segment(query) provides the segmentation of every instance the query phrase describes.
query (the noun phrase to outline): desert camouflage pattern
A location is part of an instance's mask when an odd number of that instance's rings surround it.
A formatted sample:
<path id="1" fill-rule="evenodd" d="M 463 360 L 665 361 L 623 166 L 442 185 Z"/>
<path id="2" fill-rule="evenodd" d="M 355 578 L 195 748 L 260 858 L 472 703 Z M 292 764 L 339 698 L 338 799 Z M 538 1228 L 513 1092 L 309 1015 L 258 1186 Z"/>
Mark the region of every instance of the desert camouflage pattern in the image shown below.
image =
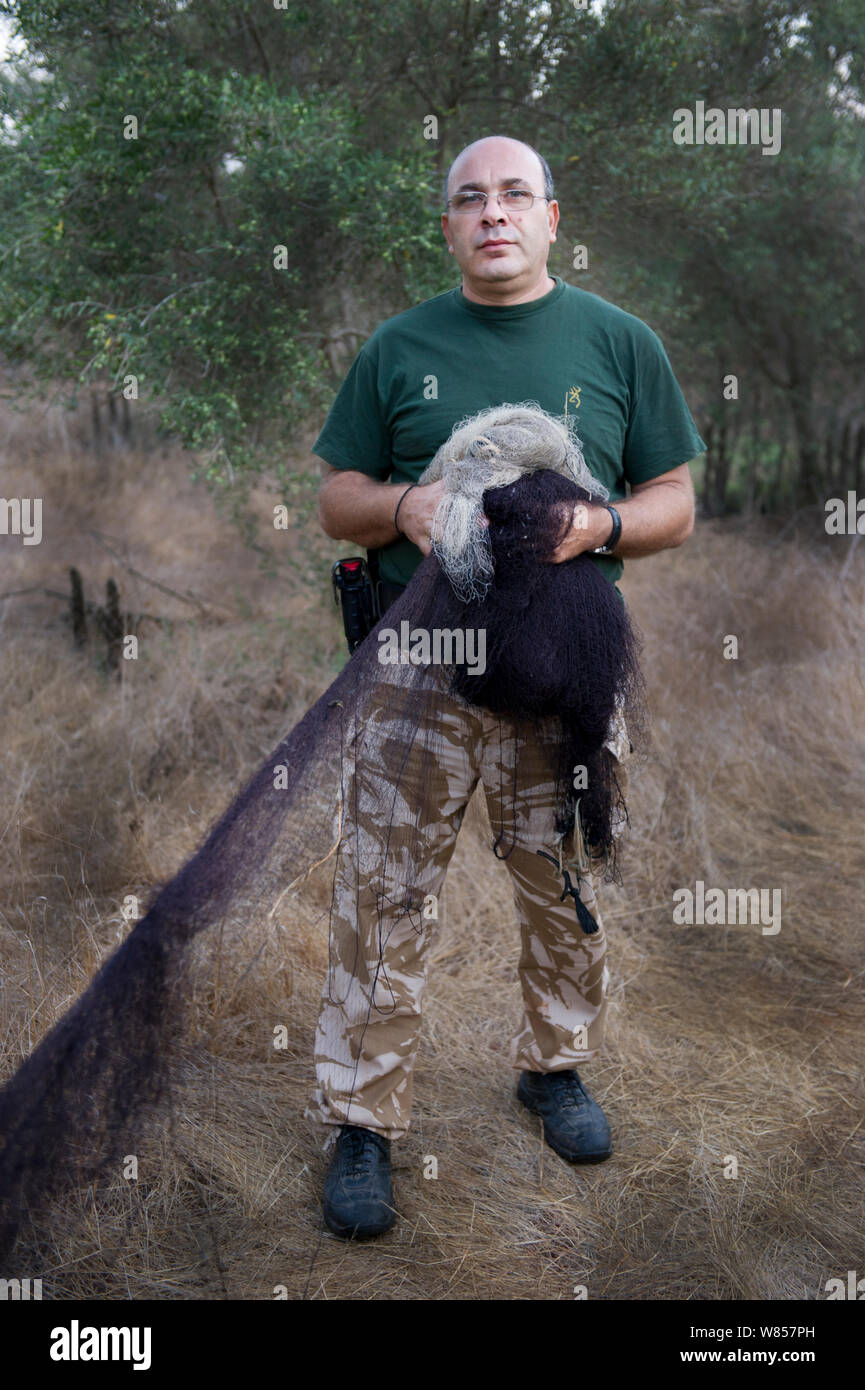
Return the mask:
<path id="1" fill-rule="evenodd" d="M 405 739 L 399 704 L 404 695 L 384 666 L 381 693 L 363 722 L 346 731 L 343 788 L 337 824 L 339 839 L 334 878 L 329 961 L 315 1040 L 316 1089 L 307 1115 L 333 1127 L 347 1123 L 377 1130 L 390 1139 L 404 1138 L 410 1125 L 414 1063 L 418 1045 L 428 957 L 438 926 L 435 913 L 466 807 L 481 780 L 498 852 L 510 874 L 522 945 L 518 965 L 523 1001 L 522 1023 L 509 1051 L 516 1070 L 551 1071 L 571 1068 L 596 1056 L 603 1042 L 606 1007 L 606 938 L 596 896 L 598 878 L 576 833 L 561 841 L 555 833 L 552 722 L 540 729 L 481 710 L 444 691 L 441 675 L 430 675 L 435 694 L 425 713 L 423 737 L 400 750 L 398 787 L 376 759 L 363 757 L 366 734 Z M 621 713 L 614 722 L 607 743 L 624 794 L 629 741 Z M 600 926 L 592 936 L 581 930 L 572 896 L 561 897 L 569 881 Z M 388 766 L 393 767 L 393 748 L 388 744 Z"/>

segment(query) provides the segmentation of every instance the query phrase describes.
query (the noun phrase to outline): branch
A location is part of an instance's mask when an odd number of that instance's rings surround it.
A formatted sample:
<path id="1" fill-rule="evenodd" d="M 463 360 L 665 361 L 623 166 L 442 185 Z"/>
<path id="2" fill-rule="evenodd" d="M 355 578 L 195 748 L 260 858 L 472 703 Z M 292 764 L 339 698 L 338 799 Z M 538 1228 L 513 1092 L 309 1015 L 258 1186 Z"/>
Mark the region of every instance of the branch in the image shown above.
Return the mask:
<path id="1" fill-rule="evenodd" d="M 69 604 L 70 594 L 39 586 L 32 586 L 26 588 L 0 593 L 0 602 L 15 597 L 30 594 L 38 594 L 54 598 Z M 149 621 L 159 624 L 171 623 L 190 620 L 174 619 L 148 613 L 128 613 L 123 615 L 134 624 L 144 621 Z M 88 615 L 93 616 L 103 611 L 102 606 L 88 599 L 83 604 Z"/>
<path id="2" fill-rule="evenodd" d="M 190 605 L 197 607 L 202 615 L 207 616 L 211 610 L 203 599 L 191 593 L 184 594 L 171 588 L 159 581 L 152 579 L 125 562 L 119 552 L 106 541 L 98 532 L 88 529 L 84 532 L 93 538 L 108 553 L 121 564 L 128 573 L 164 593 Z M 228 612 L 232 611 L 228 605 L 218 604 Z"/>
<path id="3" fill-rule="evenodd" d="M 141 321 L 140 327 L 145 327 L 151 316 L 172 299 L 187 291 L 201 287 L 207 284 L 208 280 L 199 280 L 182 287 L 168 295 L 158 303 L 152 307 Z"/>

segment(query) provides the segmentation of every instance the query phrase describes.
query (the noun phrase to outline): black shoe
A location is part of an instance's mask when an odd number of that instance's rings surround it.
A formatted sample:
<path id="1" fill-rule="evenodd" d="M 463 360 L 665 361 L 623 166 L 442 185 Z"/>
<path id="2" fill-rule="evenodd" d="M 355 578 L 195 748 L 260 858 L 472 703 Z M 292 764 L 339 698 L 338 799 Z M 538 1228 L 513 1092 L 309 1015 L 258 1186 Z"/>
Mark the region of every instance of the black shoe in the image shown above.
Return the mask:
<path id="1" fill-rule="evenodd" d="M 377 1236 L 390 1229 L 395 1220 L 390 1160 L 390 1140 L 370 1129 L 346 1124 L 341 1127 L 334 1154 L 325 1180 L 323 1211 L 325 1224 L 333 1233 L 347 1239 Z"/>
<path id="2" fill-rule="evenodd" d="M 544 1137 L 548 1145 L 569 1163 L 587 1163 L 603 1161 L 612 1154 L 610 1127 L 602 1109 L 586 1090 L 576 1070 L 542 1073 L 523 1070 L 520 1075 L 516 1094 L 526 1108 L 542 1117 L 544 1124 Z"/>

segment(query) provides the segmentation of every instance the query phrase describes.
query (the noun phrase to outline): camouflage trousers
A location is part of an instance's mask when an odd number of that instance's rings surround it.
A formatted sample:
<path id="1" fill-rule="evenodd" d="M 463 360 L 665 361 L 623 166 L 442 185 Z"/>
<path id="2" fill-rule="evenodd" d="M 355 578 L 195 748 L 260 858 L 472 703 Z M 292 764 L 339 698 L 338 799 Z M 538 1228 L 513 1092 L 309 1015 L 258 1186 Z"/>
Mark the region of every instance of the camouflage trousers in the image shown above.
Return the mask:
<path id="1" fill-rule="evenodd" d="M 411 806 L 413 793 L 435 811 L 418 824 L 411 842 L 411 877 L 417 903 L 437 903 L 468 802 L 481 780 L 494 836 L 504 834 L 498 852 L 509 871 L 522 944 L 518 967 L 523 1003 L 521 1026 L 510 1046 L 510 1062 L 515 1069 L 545 1072 L 570 1068 L 596 1056 L 603 1042 L 606 1008 L 606 936 L 597 904 L 597 875 L 570 875 L 599 930 L 586 935 L 578 922 L 573 897 L 561 897 L 567 884 L 554 825 L 554 785 L 549 756 L 532 727 L 476 708 L 457 697 L 442 694 L 432 713 L 435 760 L 407 760 L 400 779 L 403 804 Z M 428 955 L 436 927 L 436 916 L 399 907 L 399 890 L 390 891 L 387 827 L 360 813 L 340 838 L 333 892 L 329 970 L 323 991 L 315 1041 L 316 1088 L 307 1115 L 333 1127 L 346 1123 L 371 1128 L 394 1140 L 408 1133 Z M 347 776 L 360 799 L 346 804 L 385 804 L 384 771 L 360 755 Z M 629 742 L 623 718 L 613 722 L 607 743 L 624 793 Z M 378 731 L 390 716 L 386 689 L 371 715 Z M 349 747 L 359 746 L 356 731 Z"/>

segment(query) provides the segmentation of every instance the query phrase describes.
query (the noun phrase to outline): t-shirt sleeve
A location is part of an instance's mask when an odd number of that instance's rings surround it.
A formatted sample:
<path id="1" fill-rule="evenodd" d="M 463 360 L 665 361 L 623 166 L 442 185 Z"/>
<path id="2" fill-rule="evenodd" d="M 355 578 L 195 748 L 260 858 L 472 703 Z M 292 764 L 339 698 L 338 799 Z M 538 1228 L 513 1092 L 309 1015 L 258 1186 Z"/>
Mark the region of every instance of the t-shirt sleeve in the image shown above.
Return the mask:
<path id="1" fill-rule="evenodd" d="M 652 330 L 643 324 L 635 346 L 633 391 L 623 454 L 624 474 L 630 484 L 644 483 L 687 462 L 706 449 L 677 381 L 662 343 Z"/>
<path id="2" fill-rule="evenodd" d="M 379 374 L 375 347 L 368 342 L 362 347 L 343 382 L 311 451 L 338 469 L 355 470 L 384 481 L 392 469 L 390 436 L 383 413 L 379 387 Z"/>

